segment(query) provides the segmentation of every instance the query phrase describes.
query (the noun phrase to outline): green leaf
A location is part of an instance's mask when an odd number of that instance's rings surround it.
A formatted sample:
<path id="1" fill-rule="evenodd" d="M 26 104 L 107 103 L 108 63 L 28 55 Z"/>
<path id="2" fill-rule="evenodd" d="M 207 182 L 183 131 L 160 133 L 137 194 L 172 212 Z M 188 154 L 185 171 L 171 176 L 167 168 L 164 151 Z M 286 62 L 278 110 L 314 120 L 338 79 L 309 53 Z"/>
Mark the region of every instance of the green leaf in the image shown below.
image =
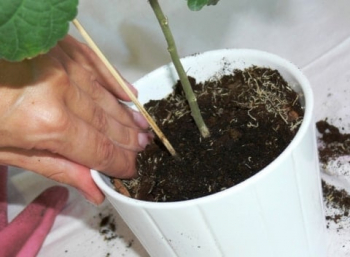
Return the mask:
<path id="1" fill-rule="evenodd" d="M 69 23 L 77 14 L 78 0 L 0 0 L 0 59 L 5 59 L 11 61 L 20 61 L 26 58 L 32 58 L 39 54 L 48 52 L 61 39 L 68 33 Z"/>
<path id="2" fill-rule="evenodd" d="M 195 11 L 201 10 L 205 5 L 215 5 L 220 1 L 218 0 L 187 0 L 188 2 L 188 6 L 190 10 Z"/>

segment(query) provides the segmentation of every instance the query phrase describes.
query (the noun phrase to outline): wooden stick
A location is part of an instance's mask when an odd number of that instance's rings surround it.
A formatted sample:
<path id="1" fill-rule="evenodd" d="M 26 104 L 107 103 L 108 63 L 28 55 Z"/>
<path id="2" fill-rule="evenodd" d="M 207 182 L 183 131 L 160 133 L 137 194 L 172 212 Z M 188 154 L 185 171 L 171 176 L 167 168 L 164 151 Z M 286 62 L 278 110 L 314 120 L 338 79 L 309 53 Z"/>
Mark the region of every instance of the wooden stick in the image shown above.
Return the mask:
<path id="1" fill-rule="evenodd" d="M 144 108 L 126 84 L 119 74 L 110 63 L 97 46 L 76 18 L 75 20 L 74 18 L 73 23 L 79 32 L 83 37 L 91 48 L 99 57 L 104 64 L 123 89 L 133 102 L 140 112 L 146 119 L 150 125 L 172 156 L 176 157 L 177 156 L 176 152 L 170 143 L 152 118 Z"/>

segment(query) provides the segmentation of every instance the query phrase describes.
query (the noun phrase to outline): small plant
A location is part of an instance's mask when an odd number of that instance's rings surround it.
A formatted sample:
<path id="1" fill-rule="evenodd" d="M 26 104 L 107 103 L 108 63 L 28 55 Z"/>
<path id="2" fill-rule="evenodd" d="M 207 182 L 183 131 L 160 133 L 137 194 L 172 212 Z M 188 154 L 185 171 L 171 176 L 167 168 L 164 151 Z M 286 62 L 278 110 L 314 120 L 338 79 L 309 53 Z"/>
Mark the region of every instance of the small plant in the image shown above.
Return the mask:
<path id="1" fill-rule="evenodd" d="M 190 82 L 184 69 L 181 63 L 177 50 L 174 38 L 169 27 L 168 19 L 164 14 L 159 4 L 158 0 L 149 0 L 150 4 L 157 18 L 167 42 L 168 46 L 168 51 L 171 57 L 172 61 L 179 76 L 185 95 L 190 107 L 192 116 L 203 138 L 209 137 L 210 133 L 203 119 L 198 106 L 196 97 L 192 89 Z M 197 10 L 201 9 L 205 5 L 213 2 L 209 0 L 199 1 L 198 0 L 194 1 L 188 0 L 188 6 L 193 10 Z"/>
<path id="2" fill-rule="evenodd" d="M 168 19 L 164 14 L 159 4 L 159 0 L 148 0 L 160 25 L 168 45 L 168 51 L 171 57 L 173 63 L 180 79 L 182 87 L 191 110 L 191 114 L 199 130 L 202 137 L 206 138 L 210 136 L 210 132 L 203 119 L 200 110 L 198 106 L 196 97 L 191 86 L 190 82 L 184 69 L 182 65 L 179 57 L 174 39 L 170 29 Z M 209 5 L 213 5 L 217 4 L 219 0 L 187 0 L 188 7 L 193 11 L 201 10 L 204 6 Z"/>

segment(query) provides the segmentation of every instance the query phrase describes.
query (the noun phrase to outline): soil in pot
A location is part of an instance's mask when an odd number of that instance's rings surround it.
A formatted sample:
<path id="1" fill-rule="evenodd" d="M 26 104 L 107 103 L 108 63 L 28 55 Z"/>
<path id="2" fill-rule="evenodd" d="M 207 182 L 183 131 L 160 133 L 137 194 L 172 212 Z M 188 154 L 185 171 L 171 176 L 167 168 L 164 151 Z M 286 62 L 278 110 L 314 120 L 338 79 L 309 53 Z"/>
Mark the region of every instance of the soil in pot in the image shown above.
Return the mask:
<path id="1" fill-rule="evenodd" d="M 205 139 L 201 138 L 198 130 L 191 116 L 189 108 L 180 85 L 175 85 L 175 90 L 167 99 L 156 101 L 151 101 L 145 106 L 174 147 L 180 156 L 180 161 L 174 159 L 157 139 L 140 154 L 137 160 L 139 176 L 137 179 L 123 181 L 132 197 L 143 200 L 166 202 L 186 200 L 197 198 L 216 193 L 238 184 L 254 175 L 274 160 L 288 145 L 295 135 L 303 119 L 303 109 L 299 102 L 299 96 L 281 76 L 278 71 L 267 68 L 253 66 L 244 70 L 234 70 L 231 75 L 226 75 L 220 78 L 214 78 L 204 83 L 198 83 L 191 77 L 191 83 L 193 87 L 204 119 L 212 135 Z"/>

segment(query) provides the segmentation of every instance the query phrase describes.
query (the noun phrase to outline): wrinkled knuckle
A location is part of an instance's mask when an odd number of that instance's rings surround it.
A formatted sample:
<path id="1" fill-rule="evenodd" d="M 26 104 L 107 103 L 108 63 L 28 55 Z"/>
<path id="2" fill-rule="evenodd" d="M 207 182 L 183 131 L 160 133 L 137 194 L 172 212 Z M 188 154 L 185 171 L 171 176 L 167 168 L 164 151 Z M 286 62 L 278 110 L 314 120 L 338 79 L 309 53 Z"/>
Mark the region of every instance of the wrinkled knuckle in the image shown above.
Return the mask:
<path id="1" fill-rule="evenodd" d="M 51 108 L 47 110 L 48 114 L 46 116 L 42 116 L 41 122 L 43 127 L 45 127 L 49 132 L 53 133 L 62 132 L 66 131 L 69 127 L 70 123 L 70 120 L 68 116 L 65 111 L 59 108 Z"/>
<path id="2" fill-rule="evenodd" d="M 97 153 L 98 165 L 96 165 L 100 168 L 105 169 L 109 168 L 113 160 L 114 156 L 114 150 L 115 152 L 114 144 L 108 138 L 104 138 L 104 139 L 98 142 L 97 147 Z"/>
<path id="3" fill-rule="evenodd" d="M 65 135 L 68 133 L 70 125 L 70 121 L 69 117 L 65 113 L 65 112 L 57 109 L 53 110 L 46 109 L 46 112 L 41 112 L 41 115 L 36 117 L 36 122 L 31 128 L 31 134 L 28 130 L 28 135 L 34 135 L 34 138 L 37 138 L 35 145 L 35 148 L 42 149 L 46 149 L 52 152 L 56 153 L 66 145 L 64 144 L 65 139 Z"/>
<path id="4" fill-rule="evenodd" d="M 131 134 L 131 130 L 129 128 L 125 127 L 124 127 L 120 129 L 120 132 L 123 136 L 118 139 L 118 143 L 124 146 L 132 146 L 133 142 Z"/>
<path id="5" fill-rule="evenodd" d="M 65 111 L 60 108 L 57 108 L 57 106 L 45 106 L 45 108 L 38 109 L 32 113 L 32 122 L 26 126 L 28 128 L 28 132 L 36 133 L 49 134 L 56 133 L 66 129 L 70 121 Z"/>
<path id="6" fill-rule="evenodd" d="M 97 106 L 94 108 L 93 119 L 93 125 L 96 129 L 102 133 L 105 133 L 108 129 L 108 119 L 106 114 L 103 109 Z"/>

